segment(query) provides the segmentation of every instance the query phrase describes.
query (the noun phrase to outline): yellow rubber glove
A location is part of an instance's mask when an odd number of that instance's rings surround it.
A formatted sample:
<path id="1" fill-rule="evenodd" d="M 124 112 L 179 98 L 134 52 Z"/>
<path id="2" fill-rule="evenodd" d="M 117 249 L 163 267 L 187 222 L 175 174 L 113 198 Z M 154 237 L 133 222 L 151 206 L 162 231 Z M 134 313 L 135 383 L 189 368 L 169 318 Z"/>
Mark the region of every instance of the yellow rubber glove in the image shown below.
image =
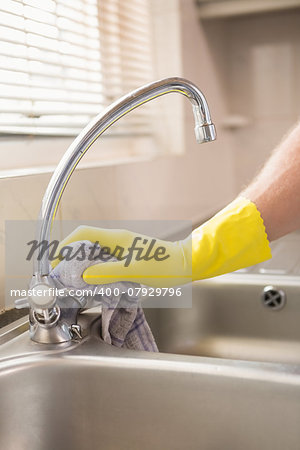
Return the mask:
<path id="1" fill-rule="evenodd" d="M 117 281 L 131 281 L 155 287 L 169 287 L 183 284 L 195 280 L 213 277 L 259 263 L 272 257 L 263 221 L 254 203 L 244 198 L 238 198 L 208 221 L 195 230 L 185 240 L 172 242 L 155 239 L 126 230 L 119 230 L 103 229 L 85 226 L 79 227 L 60 243 L 58 251 L 72 242 L 82 240 L 88 240 L 93 243 L 99 242 L 102 248 L 107 247 L 107 252 L 115 255 L 120 261 L 95 264 L 84 271 L 83 278 L 88 284 L 105 284 Z M 59 260 L 55 260 L 52 265 L 56 265 Z M 150 254 L 149 251 L 149 245 L 152 246 Z M 135 250 L 131 251 L 134 246 Z"/>

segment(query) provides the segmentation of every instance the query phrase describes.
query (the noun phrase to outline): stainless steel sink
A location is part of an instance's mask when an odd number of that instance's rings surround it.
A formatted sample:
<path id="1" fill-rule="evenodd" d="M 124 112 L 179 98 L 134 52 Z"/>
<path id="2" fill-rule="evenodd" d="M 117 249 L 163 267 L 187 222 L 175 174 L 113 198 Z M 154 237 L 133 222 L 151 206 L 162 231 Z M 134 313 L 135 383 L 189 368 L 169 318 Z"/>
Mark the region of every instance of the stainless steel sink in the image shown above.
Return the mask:
<path id="1" fill-rule="evenodd" d="M 300 365 L 295 364 L 263 363 L 192 356 L 125 351 L 104 344 L 99 338 L 99 320 L 92 315 L 86 315 L 85 320 L 91 328 L 89 336 L 79 343 L 74 342 L 52 346 L 33 343 L 25 332 L 10 339 L 0 347 L 0 448 L 7 450 L 88 450 L 92 449 L 117 450 L 153 449 L 164 450 L 200 449 L 205 450 L 239 450 L 276 449 L 300 450 Z M 183 326 L 189 315 L 194 321 L 187 329 L 190 337 L 204 337 L 209 328 L 229 336 L 230 325 L 225 327 L 225 304 L 211 298 L 212 304 L 200 294 L 204 289 L 197 286 L 201 308 L 196 300 L 194 304 L 194 313 L 181 311 L 158 312 L 164 331 L 159 338 L 165 347 L 175 351 L 180 340 L 174 338 L 177 330 L 178 336 L 185 337 Z M 234 309 L 231 319 L 231 324 L 236 335 L 241 334 L 244 319 L 240 316 L 234 317 Z M 239 303 L 236 295 L 231 301 L 230 306 L 235 306 Z M 252 318 L 257 309 L 253 306 L 247 317 Z M 256 331 L 248 327 L 248 336 L 254 336 Z M 219 306 L 219 312 L 213 321 L 212 312 L 216 313 Z M 267 326 L 272 331 L 272 320 Z M 201 348 L 199 338 L 196 347 Z M 284 334 L 281 326 L 280 338 Z M 262 308 L 261 314 L 268 313 Z"/>
<path id="2" fill-rule="evenodd" d="M 157 340 L 160 351 L 171 353 L 243 360 L 300 364 L 300 277 L 269 276 L 242 274 L 233 274 L 211 280 L 195 283 L 193 287 L 193 307 L 188 309 L 164 309 L 146 310 L 146 315 Z"/>

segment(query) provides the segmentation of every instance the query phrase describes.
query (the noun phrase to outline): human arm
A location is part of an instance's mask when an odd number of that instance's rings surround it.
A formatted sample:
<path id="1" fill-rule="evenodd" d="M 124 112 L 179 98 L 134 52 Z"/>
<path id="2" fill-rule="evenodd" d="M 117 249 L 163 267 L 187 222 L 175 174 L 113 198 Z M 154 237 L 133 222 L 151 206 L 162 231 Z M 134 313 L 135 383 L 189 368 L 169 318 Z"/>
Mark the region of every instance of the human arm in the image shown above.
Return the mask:
<path id="1" fill-rule="evenodd" d="M 288 135 L 284 137 L 281 142 L 271 155 L 258 175 L 253 181 L 241 194 L 255 203 L 263 218 L 269 241 L 275 240 L 288 233 L 300 228 L 300 123 L 298 123 Z"/>

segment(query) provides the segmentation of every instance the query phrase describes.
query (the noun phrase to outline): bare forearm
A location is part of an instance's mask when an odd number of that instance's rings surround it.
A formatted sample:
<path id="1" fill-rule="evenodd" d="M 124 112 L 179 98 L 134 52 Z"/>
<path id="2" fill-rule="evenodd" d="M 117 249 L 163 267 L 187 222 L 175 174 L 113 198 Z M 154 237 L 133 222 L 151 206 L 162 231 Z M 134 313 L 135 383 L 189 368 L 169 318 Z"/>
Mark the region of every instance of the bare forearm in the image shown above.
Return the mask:
<path id="1" fill-rule="evenodd" d="M 270 241 L 274 240 L 290 232 L 300 228 L 300 122 L 274 151 L 262 170 L 256 178 L 241 194 L 255 203 L 263 218 L 265 225 L 267 234 Z"/>

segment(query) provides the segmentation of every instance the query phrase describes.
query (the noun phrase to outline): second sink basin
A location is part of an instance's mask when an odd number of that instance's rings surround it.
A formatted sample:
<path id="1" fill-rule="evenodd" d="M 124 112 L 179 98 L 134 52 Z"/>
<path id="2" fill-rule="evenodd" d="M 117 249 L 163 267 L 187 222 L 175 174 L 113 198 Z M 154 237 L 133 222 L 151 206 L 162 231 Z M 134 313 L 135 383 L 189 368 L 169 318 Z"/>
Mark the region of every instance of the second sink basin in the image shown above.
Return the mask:
<path id="1" fill-rule="evenodd" d="M 286 363 L 300 363 L 300 277 L 278 277 L 243 274 L 234 274 L 200 282 L 193 284 L 193 308 L 145 309 L 146 314 L 157 341 L 160 351 L 170 353 L 203 356 L 241 360 L 264 361 Z"/>

